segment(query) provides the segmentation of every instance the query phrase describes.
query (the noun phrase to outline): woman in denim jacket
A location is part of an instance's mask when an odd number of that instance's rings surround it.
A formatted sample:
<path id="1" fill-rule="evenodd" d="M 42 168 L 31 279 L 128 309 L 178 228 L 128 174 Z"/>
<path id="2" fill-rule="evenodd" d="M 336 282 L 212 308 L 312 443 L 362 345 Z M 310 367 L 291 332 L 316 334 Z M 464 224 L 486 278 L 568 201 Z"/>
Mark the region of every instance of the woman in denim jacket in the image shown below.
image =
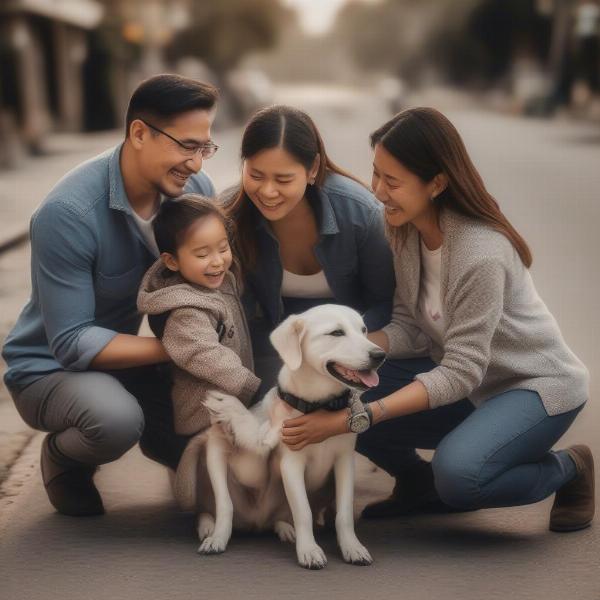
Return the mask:
<path id="1" fill-rule="evenodd" d="M 242 261 L 245 289 L 243 301 L 251 332 L 257 375 L 263 379 L 263 388 L 268 389 L 275 384 L 280 362 L 268 339 L 269 334 L 287 315 L 300 312 L 321 303 L 337 303 L 347 305 L 363 313 L 367 327 L 372 331 L 389 323 L 395 281 L 391 253 L 385 238 L 381 206 L 366 187 L 334 164 L 327 155 L 320 134 L 310 117 L 297 109 L 285 106 L 273 106 L 257 112 L 250 120 L 243 135 L 241 153 L 243 164 L 241 187 L 225 194 L 225 204 L 237 227 L 237 255 Z"/>

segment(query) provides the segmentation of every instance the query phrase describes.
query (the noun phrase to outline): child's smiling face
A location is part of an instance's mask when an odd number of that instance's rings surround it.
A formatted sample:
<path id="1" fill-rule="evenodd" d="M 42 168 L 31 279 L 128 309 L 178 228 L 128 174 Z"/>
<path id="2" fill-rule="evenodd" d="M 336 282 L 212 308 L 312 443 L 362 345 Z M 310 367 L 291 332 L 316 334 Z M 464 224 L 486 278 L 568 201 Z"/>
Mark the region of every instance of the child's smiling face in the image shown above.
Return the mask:
<path id="1" fill-rule="evenodd" d="M 200 218 L 193 222 L 187 230 L 182 241 L 178 246 L 176 256 L 164 252 L 161 256 L 166 266 L 173 271 L 179 271 L 183 278 L 192 283 L 213 289 L 219 288 L 223 282 L 225 275 L 232 263 L 232 254 L 224 224 L 217 215 L 209 215 Z"/>

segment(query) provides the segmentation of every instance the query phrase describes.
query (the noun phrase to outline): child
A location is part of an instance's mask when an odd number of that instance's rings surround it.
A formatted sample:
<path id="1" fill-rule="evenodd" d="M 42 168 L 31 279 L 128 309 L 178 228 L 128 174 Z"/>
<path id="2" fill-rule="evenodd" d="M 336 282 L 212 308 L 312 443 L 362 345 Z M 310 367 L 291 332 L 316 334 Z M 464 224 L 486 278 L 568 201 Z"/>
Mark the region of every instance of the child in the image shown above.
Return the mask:
<path id="1" fill-rule="evenodd" d="M 175 429 L 180 435 L 193 435 L 210 426 L 209 414 L 203 402 L 206 392 L 215 388 L 238 398 L 248 406 L 257 392 L 261 381 L 253 373 L 252 349 L 247 325 L 239 297 L 238 282 L 230 268 L 235 266 L 229 242 L 230 224 L 220 209 L 213 201 L 196 194 L 186 194 L 176 199 L 168 199 L 162 203 L 153 222 L 154 233 L 161 257 L 149 268 L 142 281 L 137 302 L 140 311 L 148 314 L 151 327 L 162 342 L 174 365 L 174 381 L 172 393 Z"/>

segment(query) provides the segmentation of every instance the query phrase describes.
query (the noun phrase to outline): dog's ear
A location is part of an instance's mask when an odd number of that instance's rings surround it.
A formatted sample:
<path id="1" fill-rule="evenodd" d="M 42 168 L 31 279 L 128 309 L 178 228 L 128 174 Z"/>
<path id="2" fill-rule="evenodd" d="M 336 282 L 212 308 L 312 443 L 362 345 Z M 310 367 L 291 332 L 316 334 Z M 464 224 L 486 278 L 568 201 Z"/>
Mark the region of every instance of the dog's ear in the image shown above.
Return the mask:
<path id="1" fill-rule="evenodd" d="M 278 326 L 270 335 L 270 341 L 281 357 L 284 363 L 292 370 L 297 370 L 300 366 L 302 362 L 302 354 L 301 343 L 304 332 L 304 321 L 296 315 L 291 315 Z"/>

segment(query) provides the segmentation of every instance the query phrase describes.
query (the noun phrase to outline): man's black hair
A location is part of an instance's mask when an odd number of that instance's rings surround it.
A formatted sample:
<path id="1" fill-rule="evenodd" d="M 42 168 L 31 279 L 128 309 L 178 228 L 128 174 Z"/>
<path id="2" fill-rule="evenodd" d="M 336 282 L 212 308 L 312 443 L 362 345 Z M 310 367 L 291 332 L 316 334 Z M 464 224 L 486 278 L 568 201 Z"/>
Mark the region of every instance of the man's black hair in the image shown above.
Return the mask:
<path id="1" fill-rule="evenodd" d="M 191 110 L 211 110 L 216 104 L 219 94 L 217 89 L 211 84 L 173 74 L 160 74 L 145 80 L 136 88 L 130 100 L 126 115 L 125 135 L 128 136 L 131 123 L 136 119 L 143 119 L 159 126 L 176 116 Z"/>

